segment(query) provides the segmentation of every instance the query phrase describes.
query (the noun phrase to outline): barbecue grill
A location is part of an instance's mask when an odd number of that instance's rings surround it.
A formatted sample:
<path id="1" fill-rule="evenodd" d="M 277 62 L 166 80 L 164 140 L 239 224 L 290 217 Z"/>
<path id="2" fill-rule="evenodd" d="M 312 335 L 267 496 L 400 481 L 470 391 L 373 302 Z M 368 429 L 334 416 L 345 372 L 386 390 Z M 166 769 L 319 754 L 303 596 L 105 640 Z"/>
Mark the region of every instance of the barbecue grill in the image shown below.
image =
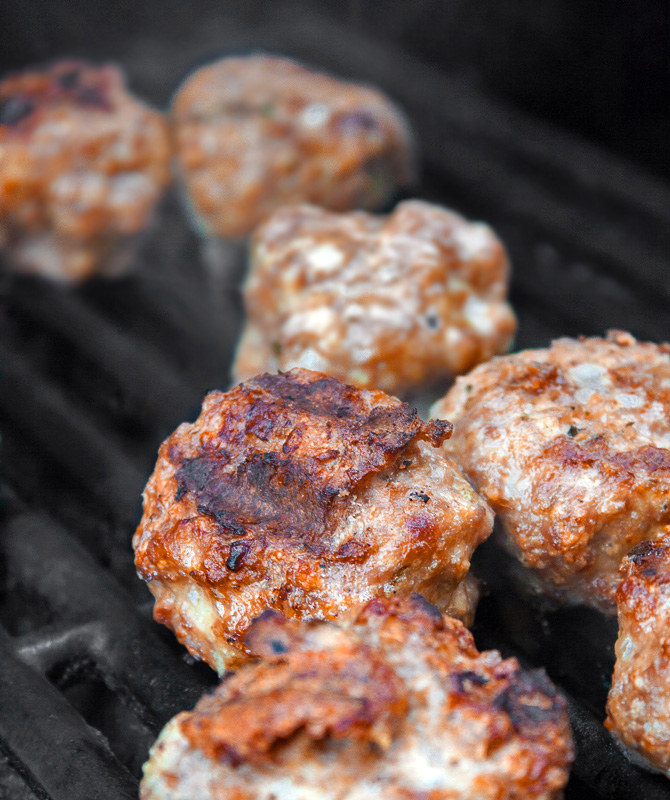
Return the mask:
<path id="1" fill-rule="evenodd" d="M 3 274 L 0 287 L 0 501 L 0 797 L 21 800 L 117 800 L 136 797 L 141 766 L 161 726 L 217 682 L 213 672 L 192 660 L 168 632 L 151 621 L 152 600 L 134 572 L 130 539 L 140 515 L 140 494 L 155 460 L 158 444 L 181 420 L 195 417 L 205 390 L 226 387 L 232 351 L 241 323 L 241 303 L 235 290 L 212 292 L 196 241 L 189 232 L 174 197 L 168 196 L 133 274 L 117 280 L 94 280 L 74 290 L 34 279 Z M 614 326 L 655 341 L 670 339 L 670 286 L 665 276 L 670 245 L 670 188 L 596 148 L 510 107 L 468 81 L 423 63 L 402 50 L 320 16 L 284 5 L 242 21 L 212 15 L 201 23 L 199 36 L 158 40 L 148 34 L 106 43 L 139 94 L 162 107 L 185 72 L 210 57 L 258 49 L 286 54 L 339 75 L 377 84 L 405 108 L 417 132 L 424 161 L 419 195 L 491 223 L 508 246 L 514 270 L 511 298 L 521 322 L 516 347 L 544 346 L 556 335 L 600 334 Z M 540 615 L 493 582 L 482 604 L 475 631 L 479 647 L 496 647 L 531 664 L 544 664 L 567 696 L 578 752 L 566 798 L 670 798 L 670 782 L 632 767 L 614 746 L 602 724 L 616 625 L 595 613 L 579 610 Z M 42 21 L 36 29 L 32 62 L 48 54 Z M 77 41 L 65 55 L 98 56 L 92 45 Z"/>

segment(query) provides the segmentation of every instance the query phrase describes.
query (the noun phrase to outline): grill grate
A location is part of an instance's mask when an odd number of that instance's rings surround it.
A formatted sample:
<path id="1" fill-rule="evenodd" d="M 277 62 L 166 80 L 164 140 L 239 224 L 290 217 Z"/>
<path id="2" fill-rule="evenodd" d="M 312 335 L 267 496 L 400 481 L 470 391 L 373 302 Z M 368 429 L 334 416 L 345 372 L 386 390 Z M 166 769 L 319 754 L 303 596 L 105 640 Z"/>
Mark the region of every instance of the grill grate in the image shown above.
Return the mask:
<path id="1" fill-rule="evenodd" d="M 145 243 L 137 274 L 113 282 L 95 281 L 74 291 L 24 278 L 6 277 L 0 291 L 0 422 L 4 487 L 0 557 L 0 796 L 20 800 L 67 800 L 135 798 L 140 765 L 160 727 L 175 713 L 189 707 L 215 679 L 211 670 L 190 660 L 169 634 L 151 621 L 148 594 L 133 572 L 130 538 L 140 512 L 140 495 L 162 438 L 184 418 L 194 418 L 205 390 L 226 384 L 231 352 L 240 322 L 239 296 L 215 297 L 209 290 L 194 241 L 172 197 L 167 199 L 158 226 Z M 120 59 L 156 103 L 164 104 L 182 66 L 197 63 L 204 53 L 258 47 L 285 52 L 325 68 L 381 85 L 404 106 L 416 126 L 424 155 L 421 195 L 491 222 L 508 246 L 515 269 L 512 298 L 520 317 L 519 347 L 545 345 L 553 336 L 602 333 L 607 327 L 624 327 L 653 340 L 670 339 L 666 255 L 670 250 L 670 190 L 601 152 L 505 107 L 462 79 L 440 73 L 391 48 L 304 12 L 289 14 L 284 13 L 252 26 L 227 28 L 220 19 L 202 20 L 208 42 L 186 41 L 176 57 L 169 43 L 130 42 Z M 576 699 L 568 700 L 579 753 L 567 798 L 670 798 L 667 782 L 634 768 L 618 753 L 602 726 L 603 681 L 582 691 L 556 665 L 553 672 Z M 494 589 L 482 607 L 476 632 L 480 646 L 497 647 L 531 661 L 544 657 L 502 620 Z M 566 649 L 582 619 L 568 616 L 552 623 Z M 166 68 L 163 79 L 147 69 L 146 47 Z"/>

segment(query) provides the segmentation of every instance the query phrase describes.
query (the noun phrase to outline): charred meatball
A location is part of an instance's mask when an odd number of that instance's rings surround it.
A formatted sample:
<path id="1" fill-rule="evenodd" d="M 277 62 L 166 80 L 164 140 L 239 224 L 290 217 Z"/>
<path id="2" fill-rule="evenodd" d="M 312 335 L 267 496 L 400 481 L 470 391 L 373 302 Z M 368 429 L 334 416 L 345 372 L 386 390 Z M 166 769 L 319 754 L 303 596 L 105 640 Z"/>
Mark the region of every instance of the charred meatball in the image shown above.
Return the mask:
<path id="1" fill-rule="evenodd" d="M 515 659 L 502 660 L 496 651 L 479 653 L 468 630 L 415 595 L 411 598 L 372 600 L 346 631 L 325 622 L 290 621 L 268 612 L 254 622 L 247 636 L 247 647 L 263 662 L 244 666 L 236 675 L 227 677 L 213 695 L 203 698 L 193 711 L 176 716 L 162 732 L 144 769 L 140 800 L 210 800 L 320 797 L 341 800 L 469 800 L 548 800 L 561 797 L 574 753 L 564 704 L 543 672 L 523 672 Z"/>
<path id="2" fill-rule="evenodd" d="M 623 579 L 617 593 L 619 636 L 616 646 L 617 659 L 607 706 L 608 716 L 605 723 L 626 754 L 637 764 L 653 771 L 660 771 L 670 778 L 670 529 L 666 529 L 665 534 L 655 542 L 639 545 L 624 559 L 620 568 Z"/>
<path id="3" fill-rule="evenodd" d="M 200 231 L 229 239 L 246 238 L 267 215 L 283 204 L 311 202 L 336 210 L 379 207 L 388 200 L 395 190 L 413 181 L 414 173 L 409 127 L 403 115 L 384 96 L 371 88 L 345 83 L 307 69 L 290 60 L 264 55 L 226 58 L 196 71 L 187 79 L 174 98 L 171 114 L 179 169 L 187 189 L 191 209 Z"/>
<path id="4" fill-rule="evenodd" d="M 658 538 L 670 520 L 670 346 L 640 343 L 627 333 L 610 332 L 607 338 L 559 339 L 548 349 L 526 351 L 491 361 L 461 378 L 432 412 L 452 419 L 456 432 L 446 447 L 499 516 L 501 540 L 526 568 L 525 579 L 530 590 L 566 604 L 584 603 L 610 614 L 615 613 L 615 594 L 621 578 L 617 570 L 623 556 L 642 540 Z"/>
<path id="5" fill-rule="evenodd" d="M 126 90 L 121 72 L 114 66 L 99 67 L 68 60 L 42 70 L 11 75 L 0 83 L 0 251 L 15 270 L 75 282 L 96 273 L 115 274 L 125 269 L 132 257 L 138 235 L 146 228 L 169 178 L 169 140 L 167 126 L 162 116 L 131 96 Z"/>
<path id="6" fill-rule="evenodd" d="M 156 598 L 155 619 L 168 625 L 193 654 L 213 665 L 220 673 L 245 659 L 244 635 L 254 617 L 270 607 L 288 616 L 347 620 L 372 597 L 421 591 L 441 608 L 469 621 L 478 596 L 475 582 L 468 575 L 471 553 L 492 530 L 492 514 L 439 446 L 452 428 L 446 421 L 422 422 L 408 406 L 382 393 L 359 390 L 318 373 L 297 369 L 285 374 L 258 377 L 226 393 L 214 392 L 206 397 L 200 417 L 194 424 L 183 424 L 161 447 L 157 465 L 144 494 L 144 514 L 134 538 L 137 568 Z"/>
<path id="7" fill-rule="evenodd" d="M 352 384 L 407 396 L 443 384 L 451 377 L 509 348 L 517 322 L 505 299 L 509 272 L 506 253 L 494 233 L 482 223 L 472 223 L 441 207 L 418 201 L 401 202 L 388 218 L 360 212 L 339 215 L 309 206 L 288 207 L 275 213 L 255 235 L 250 273 L 245 292 L 248 321 L 233 370 L 239 380 L 266 370 L 287 369 L 297 366 L 322 370 Z"/>

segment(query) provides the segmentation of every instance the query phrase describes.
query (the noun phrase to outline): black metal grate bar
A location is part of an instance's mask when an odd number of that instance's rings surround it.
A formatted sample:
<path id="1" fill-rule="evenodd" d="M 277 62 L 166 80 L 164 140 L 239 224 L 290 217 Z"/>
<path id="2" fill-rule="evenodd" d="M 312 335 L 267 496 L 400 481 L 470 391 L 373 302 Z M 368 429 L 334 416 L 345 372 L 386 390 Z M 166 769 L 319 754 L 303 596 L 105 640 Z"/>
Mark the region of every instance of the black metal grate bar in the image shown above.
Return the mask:
<path id="1" fill-rule="evenodd" d="M 181 710 L 192 707 L 204 690 L 214 683 L 214 673 L 207 671 L 204 676 L 188 666 L 181 651 L 170 649 L 156 633 L 157 626 L 141 617 L 133 604 L 111 576 L 63 529 L 44 515 L 19 514 L 7 524 L 2 545 L 9 573 L 22 589 L 45 600 L 61 625 L 52 631 L 47 629 L 19 642 L 20 649 L 32 663 L 40 663 L 49 670 L 70 650 L 70 657 L 90 657 L 111 689 L 125 692 L 138 709 L 143 721 L 156 729 Z"/>
<path id="2" fill-rule="evenodd" d="M 137 797 L 137 783 L 112 754 L 103 736 L 89 727 L 67 701 L 43 678 L 30 669 L 15 656 L 10 638 L 0 628 L 0 738 L 4 745 L 21 764 L 23 774 L 30 784 L 38 787 L 54 800 L 130 800 Z"/>
<path id="3" fill-rule="evenodd" d="M 21 311 L 35 326 L 44 328 L 46 336 L 54 332 L 76 346 L 79 352 L 114 378 L 123 397 L 124 412 L 152 428 L 185 413 L 194 402 L 193 393 L 187 389 L 184 379 L 157 348 L 129 336 L 85 304 L 69 290 L 35 281 L 27 285 L 27 291 L 15 292 L 11 299 L 13 306 Z"/>
<path id="4" fill-rule="evenodd" d="M 0 406 L 7 416 L 21 426 L 43 445 L 50 455 L 81 482 L 83 487 L 95 494 L 117 518 L 131 523 L 136 517 L 139 497 L 146 478 L 111 440 L 112 436 L 104 436 L 86 412 L 76 410 L 67 401 L 58 387 L 48 383 L 33 366 L 20 355 L 12 352 L 0 345 L 0 363 L 2 367 L 2 379 L 0 383 Z"/>

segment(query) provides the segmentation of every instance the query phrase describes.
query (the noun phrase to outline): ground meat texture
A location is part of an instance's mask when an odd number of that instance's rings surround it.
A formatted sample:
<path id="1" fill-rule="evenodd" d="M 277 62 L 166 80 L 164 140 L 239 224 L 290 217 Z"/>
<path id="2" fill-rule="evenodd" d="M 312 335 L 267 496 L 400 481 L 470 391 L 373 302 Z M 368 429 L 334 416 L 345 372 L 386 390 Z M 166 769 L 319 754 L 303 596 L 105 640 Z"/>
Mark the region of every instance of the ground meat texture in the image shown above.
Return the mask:
<path id="1" fill-rule="evenodd" d="M 169 135 L 163 116 L 132 97 L 125 88 L 122 73 L 112 65 L 99 67 L 76 61 L 63 61 L 41 70 L 18 73 L 0 81 L 0 253 L 15 270 L 76 282 L 96 273 L 117 274 L 128 267 L 140 234 L 146 229 L 169 178 Z"/>
<path id="2" fill-rule="evenodd" d="M 574 755 L 564 702 L 542 671 L 523 672 L 514 658 L 503 660 L 497 651 L 478 652 L 468 631 L 456 620 L 442 615 L 418 595 L 409 598 L 372 600 L 355 622 L 343 630 L 329 623 L 296 621 L 267 613 L 254 622 L 246 638 L 250 651 L 263 660 L 227 677 L 213 695 L 202 698 L 193 711 L 180 714 L 164 728 L 145 765 L 140 800 L 269 800 L 276 798 L 336 800 L 540 800 L 559 799 Z"/>
<path id="3" fill-rule="evenodd" d="M 623 579 L 617 594 L 619 635 L 616 646 L 616 663 L 607 706 L 608 717 L 605 723 L 618 743 L 633 762 L 645 768 L 670 775 L 670 528 L 666 528 L 664 535 L 653 543 L 647 542 L 637 547 L 623 560 L 620 570 Z"/>
<path id="4" fill-rule="evenodd" d="M 641 541 L 658 537 L 670 521 L 670 346 L 638 342 L 629 334 L 613 331 L 605 338 L 559 339 L 547 349 L 526 351 L 491 361 L 461 378 L 443 400 L 434 406 L 433 413 L 449 416 L 456 429 L 446 448 L 459 462 L 474 486 L 486 497 L 498 515 L 501 542 L 529 569 L 522 571 L 529 590 L 565 604 L 585 603 L 612 615 L 615 611 L 615 593 L 621 579 L 618 569 L 622 557 Z"/>
<path id="5" fill-rule="evenodd" d="M 422 422 L 407 405 L 382 393 L 359 390 L 319 373 L 295 369 L 287 374 L 260 376 L 225 393 L 214 392 L 206 397 L 201 414 L 195 424 L 183 424 L 162 444 L 156 468 L 144 492 L 144 514 L 134 539 L 137 569 L 156 598 L 155 618 L 171 627 L 189 650 L 222 673 L 248 656 L 242 640 L 253 618 L 269 607 L 289 616 L 347 620 L 372 598 L 420 591 L 445 610 L 470 622 L 477 599 L 476 582 L 468 575 L 471 553 L 492 531 L 492 514 L 439 446 L 450 431 L 449 422 Z"/>
<path id="6" fill-rule="evenodd" d="M 265 370 L 287 369 L 297 366 L 322 370 L 352 384 L 407 396 L 442 385 L 430 400 L 440 395 L 448 379 L 509 348 L 516 326 L 515 315 L 505 300 L 509 273 L 506 253 L 494 233 L 482 223 L 472 223 L 445 209 L 422 201 L 402 202 L 386 217 L 357 212 L 339 215 L 306 205 L 280 209 L 255 233 L 245 299 L 248 318 L 233 370 L 238 380 Z"/>
<path id="7" fill-rule="evenodd" d="M 311 202 L 339 211 L 355 208 L 373 209 L 385 204 L 397 189 L 413 182 L 415 175 L 409 126 L 403 114 L 385 97 L 371 88 L 338 81 L 286 59 L 262 55 L 241 58 L 227 58 L 200 69 L 190 76 L 178 91 L 172 105 L 171 116 L 179 173 L 185 184 L 195 221 L 202 232 L 230 239 L 247 237 L 268 214 L 285 204 Z"/>

